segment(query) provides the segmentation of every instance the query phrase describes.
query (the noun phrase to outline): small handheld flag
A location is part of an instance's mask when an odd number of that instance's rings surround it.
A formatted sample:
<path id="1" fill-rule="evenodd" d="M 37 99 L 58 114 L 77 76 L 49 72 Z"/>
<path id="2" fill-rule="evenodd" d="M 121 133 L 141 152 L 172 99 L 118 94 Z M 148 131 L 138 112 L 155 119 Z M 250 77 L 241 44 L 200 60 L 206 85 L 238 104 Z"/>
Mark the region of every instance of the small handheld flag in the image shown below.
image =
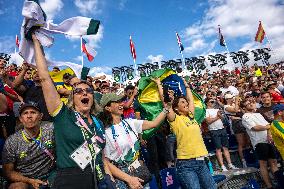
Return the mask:
<path id="1" fill-rule="evenodd" d="M 181 53 L 184 49 L 183 45 L 182 44 L 179 36 L 177 32 L 176 33 L 177 40 L 180 50 Z"/>
<path id="2" fill-rule="evenodd" d="M 265 32 L 262 26 L 261 21 L 259 21 L 258 31 L 257 32 L 255 37 L 255 41 L 262 43 L 263 40 L 265 35 Z"/>
<path id="3" fill-rule="evenodd" d="M 220 25 L 219 26 L 219 33 L 220 45 L 222 46 L 226 46 L 225 42 L 224 37 L 221 32 Z"/>
<path id="4" fill-rule="evenodd" d="M 16 37 L 15 42 L 17 47 L 19 48 L 19 43 L 20 45 L 19 39 L 17 34 Z"/>
<path id="5" fill-rule="evenodd" d="M 95 50 L 88 45 L 87 46 L 87 42 L 82 38 L 81 37 L 82 41 L 82 48 L 81 46 L 82 52 L 83 52 L 85 53 L 89 61 L 93 61 L 93 60 L 97 53 Z"/>
<path id="6" fill-rule="evenodd" d="M 130 48 L 132 56 L 135 62 L 136 59 L 136 53 L 133 41 L 132 40 L 131 35 L 130 37 Z"/>

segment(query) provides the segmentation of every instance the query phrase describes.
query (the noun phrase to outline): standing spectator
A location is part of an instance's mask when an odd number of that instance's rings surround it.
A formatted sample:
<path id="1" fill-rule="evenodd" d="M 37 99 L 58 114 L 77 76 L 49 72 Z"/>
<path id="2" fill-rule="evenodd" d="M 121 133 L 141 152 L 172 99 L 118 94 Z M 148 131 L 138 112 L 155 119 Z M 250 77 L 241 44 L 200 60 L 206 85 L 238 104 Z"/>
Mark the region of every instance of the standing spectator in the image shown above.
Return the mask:
<path id="1" fill-rule="evenodd" d="M 8 71 L 8 75 L 13 78 L 16 78 L 14 77 L 18 76 L 17 65 L 15 64 L 11 64 L 9 67 Z"/>
<path id="2" fill-rule="evenodd" d="M 138 165 L 139 168 L 141 165 L 138 160 L 140 146 L 138 134 L 141 134 L 143 130 L 154 128 L 161 124 L 164 120 L 169 110 L 167 108 L 165 103 L 165 107 L 161 113 L 152 121 L 132 119 L 122 119 L 123 111 L 123 106 L 122 97 L 117 95 L 113 93 L 103 94 L 100 104 L 104 109 L 103 113 L 101 115 L 101 119 L 103 122 L 106 129 L 106 140 L 105 155 L 110 161 L 108 164 L 113 176 L 117 178 L 116 182 L 119 189 L 136 188 L 143 188 L 142 186 L 144 181 L 140 178 L 134 176 L 130 176 L 130 166 L 134 164 Z"/>
<path id="3" fill-rule="evenodd" d="M 194 107 L 193 96 L 190 89 L 189 85 L 184 81 L 186 88 L 186 92 L 187 96 L 176 97 L 172 102 L 172 106 L 167 116 L 168 121 L 173 132 L 176 136 L 177 142 L 177 164 L 176 162 L 177 175 L 183 189 L 198 188 L 215 189 L 216 185 L 211 175 L 205 162 L 205 157 L 208 153 L 204 143 L 199 125 L 194 118 Z"/>
<path id="4" fill-rule="evenodd" d="M 207 107 L 206 112 L 206 119 L 205 119 L 208 125 L 209 130 L 214 144 L 216 149 L 216 153 L 217 159 L 221 167 L 222 171 L 228 171 L 226 167 L 223 162 L 222 149 L 226 160 L 228 164 L 229 169 L 238 169 L 232 164 L 231 160 L 229 150 L 228 151 L 229 143 L 228 138 L 226 130 L 223 125 L 222 119 L 223 117 L 220 110 L 214 108 L 215 100 L 211 99 L 206 99 L 205 102 Z"/>
<path id="5" fill-rule="evenodd" d="M 47 185 L 46 181 L 50 173 L 54 166 L 54 145 L 53 126 L 47 124 L 40 127 L 40 123 L 42 116 L 39 107 L 34 103 L 28 103 L 22 105 L 19 110 L 21 124 L 25 127 L 12 135 L 6 140 L 3 153 L 3 163 L 4 173 L 12 184 L 8 187 L 12 189 L 17 188 L 25 189 L 32 188 L 39 188 L 40 185 Z"/>
<path id="6" fill-rule="evenodd" d="M 274 143 L 281 155 L 283 160 L 284 160 L 284 105 L 282 104 L 278 104 L 273 107 L 274 118 L 274 122 L 273 120 L 271 127 L 271 132 L 273 139 Z"/>
<path id="7" fill-rule="evenodd" d="M 56 66 L 54 67 L 53 67 L 52 71 L 55 72 L 60 72 L 60 68 Z"/>
<path id="8" fill-rule="evenodd" d="M 267 121 L 271 124 L 274 119 L 273 108 L 272 110 L 273 105 L 271 95 L 268 91 L 265 91 L 261 93 L 261 98 L 262 106 L 259 108 L 258 108 L 256 112 L 261 114 L 265 119 Z"/>
<path id="9" fill-rule="evenodd" d="M 100 91 L 102 94 L 106 94 L 110 93 L 110 84 L 108 82 L 104 81 L 103 81 L 100 86 Z"/>
<path id="10" fill-rule="evenodd" d="M 243 101 L 242 106 L 244 107 L 245 113 L 242 118 L 242 122 L 246 129 L 256 153 L 259 162 L 261 175 L 267 187 L 268 188 L 272 188 L 272 184 L 270 178 L 269 179 L 268 167 L 268 163 L 273 174 L 274 173 L 278 170 L 276 158 L 276 151 L 275 147 L 271 144 L 271 134 L 269 133 L 270 125 L 264 118 L 260 113 L 256 113 L 254 112 L 254 108 L 251 102 L 247 100 Z"/>
<path id="11" fill-rule="evenodd" d="M 232 86 L 231 84 L 232 84 L 230 80 L 228 78 L 224 78 L 223 81 L 223 87 L 219 90 L 222 91 L 223 96 L 224 95 L 228 92 L 229 92 L 234 96 L 240 95 L 239 94 L 239 92 L 236 87 Z"/>
<path id="12" fill-rule="evenodd" d="M 276 88 L 277 84 L 276 82 L 272 81 L 271 80 L 268 84 L 267 88 L 270 93 L 272 98 L 272 102 L 277 103 L 284 103 L 284 99 L 279 90 Z"/>
<path id="13" fill-rule="evenodd" d="M 238 145 L 238 152 L 240 157 L 242 161 L 242 164 L 244 168 L 247 167 L 246 162 L 244 158 L 243 151 L 244 147 L 248 146 L 248 140 L 245 127 L 242 124 L 242 120 L 240 114 L 241 114 L 241 110 L 239 106 L 240 102 L 239 103 L 240 99 L 238 96 L 234 99 L 233 95 L 229 94 L 226 94 L 225 97 L 226 105 L 224 105 L 224 111 L 227 116 L 229 116 L 229 117 L 232 122 L 232 129 L 236 137 Z"/>
<path id="14" fill-rule="evenodd" d="M 136 89 L 135 86 L 131 85 L 128 85 L 125 89 L 125 95 L 123 99 L 122 99 L 124 104 L 123 107 L 124 108 L 123 113 L 124 119 L 126 119 L 130 118 L 134 119 L 136 118 L 135 114 L 134 105 L 135 98 L 138 93 L 137 87 Z"/>
<path id="15" fill-rule="evenodd" d="M 56 86 L 57 91 L 60 96 L 62 102 L 66 104 L 67 104 L 69 95 L 71 94 L 73 88 L 72 87 L 70 84 L 70 80 L 75 76 L 70 75 L 72 74 L 66 73 L 63 76 L 63 85 L 60 85 Z"/>
<path id="16" fill-rule="evenodd" d="M 54 183 L 54 188 L 67 189 L 90 188 L 110 188 L 110 173 L 107 166 L 104 163 L 105 159 L 103 153 L 105 143 L 104 130 L 99 122 L 94 115 L 96 114 L 96 104 L 94 103 L 93 90 L 89 84 L 83 81 L 76 84 L 71 94 L 67 105 L 63 104 L 50 77 L 43 52 L 39 42 L 34 34 L 32 35 L 35 51 L 35 58 L 37 67 L 40 77 L 43 93 L 49 113 L 53 116 L 54 130 L 56 143 L 56 167 L 57 165 L 56 177 Z M 86 145 L 88 149 L 82 148 L 82 144 Z M 86 151 L 85 150 L 89 150 L 90 156 L 87 155 Z M 94 137 L 95 142 L 91 142 Z M 83 150 L 83 153 L 78 153 L 82 151 Z"/>

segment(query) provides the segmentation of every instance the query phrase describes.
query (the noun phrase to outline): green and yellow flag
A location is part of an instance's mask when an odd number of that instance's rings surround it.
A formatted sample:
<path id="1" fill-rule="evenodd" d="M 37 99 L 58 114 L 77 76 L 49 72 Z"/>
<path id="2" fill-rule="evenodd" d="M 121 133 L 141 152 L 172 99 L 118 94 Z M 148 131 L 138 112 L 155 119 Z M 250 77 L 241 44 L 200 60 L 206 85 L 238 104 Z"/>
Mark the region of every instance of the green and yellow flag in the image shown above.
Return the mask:
<path id="1" fill-rule="evenodd" d="M 156 77 L 160 78 L 163 85 L 169 85 L 176 95 L 186 95 L 186 89 L 184 85 L 183 80 L 171 69 L 159 69 L 161 70 L 154 71 L 151 75 L 146 77 L 142 77 L 139 82 L 139 94 L 138 101 L 142 110 L 141 115 L 142 118 L 148 120 L 152 120 L 162 111 L 163 107 L 162 103 L 160 99 L 156 84 L 150 78 Z M 201 97 L 197 94 L 193 92 L 195 108 L 195 118 L 198 123 L 201 123 L 204 119 L 206 113 L 205 106 Z M 143 139 L 147 139 L 154 135 L 156 131 L 159 127 L 153 129 L 147 130 L 143 132 Z"/>

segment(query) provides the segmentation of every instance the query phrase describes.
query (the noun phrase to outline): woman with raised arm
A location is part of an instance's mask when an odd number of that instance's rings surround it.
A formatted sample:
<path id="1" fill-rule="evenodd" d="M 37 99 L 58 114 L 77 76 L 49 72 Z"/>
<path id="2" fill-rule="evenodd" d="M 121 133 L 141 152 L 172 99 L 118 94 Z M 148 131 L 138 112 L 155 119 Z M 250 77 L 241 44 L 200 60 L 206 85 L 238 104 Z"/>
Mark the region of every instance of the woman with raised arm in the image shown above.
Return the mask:
<path id="1" fill-rule="evenodd" d="M 54 85 L 49 75 L 45 57 L 41 48 L 41 46 L 35 35 L 32 35 L 35 51 L 36 64 L 41 83 L 44 96 L 48 111 L 54 117 L 54 127 L 56 146 L 56 164 L 57 168 L 55 178 L 52 184 L 52 188 L 60 189 L 97 188 L 101 189 L 112 188 L 108 168 L 104 162 L 103 150 L 105 146 L 104 129 L 101 123 L 95 118 L 96 108 L 93 97 L 93 88 L 87 83 L 82 81 L 73 86 L 73 90 L 66 106 L 62 103 Z"/>
<path id="2" fill-rule="evenodd" d="M 177 164 L 176 162 L 177 175 L 183 189 L 197 189 L 202 188 L 211 189 L 215 189 L 216 185 L 208 169 L 205 161 L 205 157 L 208 153 L 203 140 L 201 133 L 200 127 L 194 118 L 194 105 L 193 96 L 191 92 L 190 87 L 184 79 L 184 83 L 186 88 L 186 96 L 182 96 L 171 99 L 172 105 L 167 115 L 167 119 L 173 132 L 176 136 L 177 142 Z"/>
<path id="3" fill-rule="evenodd" d="M 103 122 L 105 127 L 106 137 L 106 141 L 105 154 L 109 162 L 109 168 L 112 174 L 116 179 L 116 184 L 117 188 L 122 189 L 140 189 L 152 178 L 149 171 L 142 170 L 143 165 L 138 160 L 139 152 L 140 148 L 140 144 L 138 135 L 144 130 L 150 129 L 159 126 L 166 117 L 166 115 L 169 111 L 169 107 L 164 104 L 164 108 L 156 118 L 152 121 L 132 119 L 122 119 L 123 111 L 123 107 L 122 96 L 118 96 L 113 93 L 109 93 L 102 96 L 100 104 L 104 109 L 100 117 Z M 133 174 L 133 172 L 143 175 L 143 173 L 148 172 L 149 180 L 143 180 L 142 177 L 145 178 L 145 177 Z"/>

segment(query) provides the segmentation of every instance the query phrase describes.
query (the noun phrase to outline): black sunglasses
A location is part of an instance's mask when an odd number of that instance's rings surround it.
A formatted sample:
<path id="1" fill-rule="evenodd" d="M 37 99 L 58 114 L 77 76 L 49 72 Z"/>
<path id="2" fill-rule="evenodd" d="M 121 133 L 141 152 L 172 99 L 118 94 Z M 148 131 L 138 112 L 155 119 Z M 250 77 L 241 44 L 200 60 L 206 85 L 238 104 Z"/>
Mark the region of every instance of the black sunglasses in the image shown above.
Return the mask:
<path id="1" fill-rule="evenodd" d="M 85 92 L 88 94 L 93 94 L 93 89 L 91 88 L 84 88 L 86 89 L 79 88 L 75 88 L 73 91 L 74 94 L 79 94 L 80 95 L 84 93 Z"/>

